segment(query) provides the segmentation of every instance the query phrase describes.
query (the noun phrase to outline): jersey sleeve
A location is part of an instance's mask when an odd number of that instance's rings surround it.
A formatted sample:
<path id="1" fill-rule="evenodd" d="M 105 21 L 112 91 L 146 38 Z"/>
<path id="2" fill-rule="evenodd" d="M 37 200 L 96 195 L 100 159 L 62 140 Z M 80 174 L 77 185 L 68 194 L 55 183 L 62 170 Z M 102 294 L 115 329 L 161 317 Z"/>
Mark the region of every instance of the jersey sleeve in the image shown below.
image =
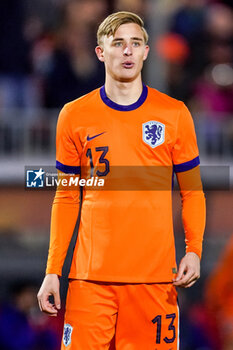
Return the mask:
<path id="1" fill-rule="evenodd" d="M 56 144 L 56 168 L 64 173 L 68 174 L 72 173 L 73 174 L 80 174 L 80 163 L 81 145 L 80 141 L 77 136 L 74 141 L 73 131 L 71 125 L 72 113 L 69 111 L 67 106 L 65 105 L 61 111 L 59 116 L 57 125 Z"/>
<path id="2" fill-rule="evenodd" d="M 202 251 L 202 245 L 205 226 L 206 211 L 205 202 L 205 197 L 203 191 L 200 173 L 200 166 L 199 153 L 197 143 L 194 125 L 192 117 L 186 106 L 182 103 L 178 122 L 176 140 L 174 145 L 172 157 L 173 157 L 173 167 L 174 171 L 177 175 L 182 201 L 182 218 L 185 234 L 186 252 L 195 252 L 201 259 Z"/>
<path id="3" fill-rule="evenodd" d="M 175 171 L 177 173 L 190 170 L 200 164 L 199 155 L 194 125 L 193 120 L 189 111 L 186 106 L 182 102 L 176 133 L 176 138 L 172 153 L 174 173 Z"/>
<path id="4" fill-rule="evenodd" d="M 70 241 L 72 237 L 78 216 L 80 200 L 79 195 L 79 189 L 77 190 L 61 187 L 58 186 L 52 207 L 50 233 L 50 241 L 48 258 L 47 263 L 46 274 L 53 273 L 61 275 L 64 261 L 66 256 Z M 72 123 L 72 113 L 67 106 L 64 106 L 60 113 L 57 124 L 56 147 L 56 167 L 58 170 L 58 176 L 65 178 L 64 174 L 80 174 L 80 164 L 81 144 L 78 138 L 74 137 L 74 132 L 71 127 Z"/>
<path id="5" fill-rule="evenodd" d="M 46 274 L 56 274 L 60 276 L 62 275 L 62 268 L 75 227 L 78 218 L 80 199 L 80 192 L 71 190 L 69 191 L 57 190 L 53 203 L 52 208 L 51 218 L 50 235 L 50 240 L 48 256 L 47 263 Z"/>
<path id="6" fill-rule="evenodd" d="M 190 170 L 178 173 L 177 172 L 177 177 L 180 189 L 180 192 L 182 200 L 182 218 L 185 235 L 186 253 L 193 252 L 197 254 L 201 260 L 202 253 L 202 249 L 203 237 L 205 228 L 206 216 L 206 209 L 205 196 L 203 192 L 199 166 L 198 166 Z"/>

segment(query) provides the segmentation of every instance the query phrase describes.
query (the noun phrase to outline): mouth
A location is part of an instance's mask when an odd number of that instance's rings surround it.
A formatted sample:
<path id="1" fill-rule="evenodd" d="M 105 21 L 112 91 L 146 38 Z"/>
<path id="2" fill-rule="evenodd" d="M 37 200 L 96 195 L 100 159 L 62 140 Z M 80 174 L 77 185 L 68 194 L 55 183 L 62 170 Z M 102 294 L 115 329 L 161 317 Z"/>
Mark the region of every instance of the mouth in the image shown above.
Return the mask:
<path id="1" fill-rule="evenodd" d="M 123 62 L 122 65 L 124 68 L 129 69 L 133 68 L 134 67 L 134 63 L 130 61 L 125 61 L 127 62 Z"/>

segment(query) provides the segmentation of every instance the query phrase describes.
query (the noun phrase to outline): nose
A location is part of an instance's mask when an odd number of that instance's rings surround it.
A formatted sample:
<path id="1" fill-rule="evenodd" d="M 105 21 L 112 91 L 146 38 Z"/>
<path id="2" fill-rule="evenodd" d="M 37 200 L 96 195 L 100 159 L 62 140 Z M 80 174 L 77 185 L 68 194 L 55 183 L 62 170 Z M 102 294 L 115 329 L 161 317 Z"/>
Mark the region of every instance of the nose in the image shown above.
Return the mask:
<path id="1" fill-rule="evenodd" d="M 125 56 L 129 56 L 132 55 L 132 50 L 130 45 L 126 45 L 123 52 Z"/>

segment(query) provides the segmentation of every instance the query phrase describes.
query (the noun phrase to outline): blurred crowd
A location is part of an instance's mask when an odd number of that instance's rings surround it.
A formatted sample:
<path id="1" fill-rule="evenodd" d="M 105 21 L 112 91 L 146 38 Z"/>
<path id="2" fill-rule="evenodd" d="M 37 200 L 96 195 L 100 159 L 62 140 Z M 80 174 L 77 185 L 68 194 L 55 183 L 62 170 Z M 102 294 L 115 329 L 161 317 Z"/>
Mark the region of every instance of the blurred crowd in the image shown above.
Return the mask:
<path id="1" fill-rule="evenodd" d="M 95 57 L 94 48 L 96 44 L 96 39 L 95 35 L 98 25 L 110 11 L 125 10 L 131 10 L 143 16 L 146 21 L 151 1 L 133 0 L 119 0 L 115 1 L 99 0 L 50 0 L 46 1 L 12 0 L 1 0 L 0 8 L 0 107 L 37 107 L 60 108 L 67 102 L 78 97 L 103 84 L 104 80 L 104 71 L 103 66 Z M 195 0 L 179 0 L 170 5 L 170 1 L 165 2 L 165 8 L 168 13 L 168 17 L 166 32 L 161 34 L 158 38 L 151 38 L 151 46 L 156 39 L 156 53 L 162 57 L 167 64 L 167 77 L 168 93 L 172 96 L 182 100 L 189 104 L 193 111 L 207 111 L 215 118 L 228 118 L 233 111 L 233 12 L 229 2 L 225 1 Z"/>
<path id="2" fill-rule="evenodd" d="M 66 103 L 104 84 L 104 68 L 102 63 L 97 60 L 94 50 L 96 43 L 96 31 L 100 22 L 111 12 L 121 10 L 134 11 L 143 17 L 150 36 L 150 45 L 155 54 L 162 59 L 166 74 L 166 93 L 185 102 L 191 110 L 196 122 L 203 121 L 200 127 L 203 131 L 206 145 L 207 153 L 226 153 L 233 154 L 233 65 L 233 9 L 230 1 L 204 0 L 155 0 L 81 0 L 1 0 L 0 5 L 0 108 L 40 108 L 59 109 Z M 153 15 L 155 22 L 161 14 L 156 10 L 155 3 L 161 3 L 166 21 L 166 27 L 157 35 L 151 34 L 148 17 Z M 144 64 L 153 66 L 153 59 Z M 156 79 L 151 85 L 156 88 L 158 83 Z"/>
<path id="3" fill-rule="evenodd" d="M 12 0 L 1 0 L 0 5 L 0 106 L 4 108 L 22 108 L 33 107 L 60 108 L 66 103 L 104 84 L 104 66 L 97 60 L 94 50 L 96 43 L 96 33 L 98 25 L 110 12 L 119 10 L 125 2 L 127 9 L 141 12 L 142 1 L 132 1 L 82 0 L 50 0 L 46 1 Z"/>
<path id="4" fill-rule="evenodd" d="M 106 15 L 107 3 L 98 0 L 76 1 L 56 1 L 40 2 L 21 0 L 2 0 L 0 4 L 0 40 L 1 44 L 0 61 L 0 105 L 4 107 L 45 107 L 54 108 L 63 106 L 67 102 L 80 96 L 101 85 L 104 81 L 103 68 L 94 57 L 95 35 L 96 24 Z"/>
<path id="5" fill-rule="evenodd" d="M 233 64 L 233 15 L 232 4 L 222 1 L 194 0 L 185 0 L 177 2 L 181 5 L 171 13 L 167 32 L 159 37 L 156 44 L 158 54 L 167 62 L 167 78 L 168 94 L 185 102 L 191 110 L 197 124 L 198 121 L 202 132 L 202 138 L 205 138 L 207 153 L 212 154 L 223 154 L 225 150 L 224 143 L 228 143 L 229 154 L 233 155 Z"/>
<path id="6" fill-rule="evenodd" d="M 15 282 L 10 286 L 7 300 L 0 304 L 0 350 L 59 350 L 63 326 L 63 309 L 58 318 L 50 318 L 44 314 L 41 313 L 38 307 L 36 297 L 38 290 L 38 286 L 34 281 L 22 280 L 21 281 Z"/>
<path id="7" fill-rule="evenodd" d="M 183 6 L 178 9 L 171 18 L 170 29 L 170 33 L 165 37 L 166 45 L 171 45 L 169 72 L 169 88 L 171 95 L 189 103 L 194 111 L 197 110 L 207 111 L 211 113 L 220 112 L 228 114 L 233 113 L 233 71 L 232 67 L 233 57 L 233 12 L 231 8 L 221 3 L 215 3 L 211 4 L 203 0 L 188 0 L 183 2 Z"/>

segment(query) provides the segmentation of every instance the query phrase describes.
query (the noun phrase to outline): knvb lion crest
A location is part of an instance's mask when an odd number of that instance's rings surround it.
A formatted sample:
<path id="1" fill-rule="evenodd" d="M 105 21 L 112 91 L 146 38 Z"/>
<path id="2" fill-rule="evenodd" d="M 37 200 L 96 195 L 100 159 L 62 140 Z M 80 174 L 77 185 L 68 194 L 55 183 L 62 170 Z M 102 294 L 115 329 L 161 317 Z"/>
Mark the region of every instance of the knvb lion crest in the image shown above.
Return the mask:
<path id="1" fill-rule="evenodd" d="M 73 327 L 71 325 L 67 324 L 64 325 L 63 341 L 63 342 L 66 347 L 71 344 L 71 337 L 73 329 Z"/>
<path id="2" fill-rule="evenodd" d="M 153 148 L 154 148 L 164 143 L 165 137 L 165 125 L 159 122 L 155 121 L 149 121 L 145 123 L 143 123 L 143 141 L 147 144 L 148 144 Z"/>

